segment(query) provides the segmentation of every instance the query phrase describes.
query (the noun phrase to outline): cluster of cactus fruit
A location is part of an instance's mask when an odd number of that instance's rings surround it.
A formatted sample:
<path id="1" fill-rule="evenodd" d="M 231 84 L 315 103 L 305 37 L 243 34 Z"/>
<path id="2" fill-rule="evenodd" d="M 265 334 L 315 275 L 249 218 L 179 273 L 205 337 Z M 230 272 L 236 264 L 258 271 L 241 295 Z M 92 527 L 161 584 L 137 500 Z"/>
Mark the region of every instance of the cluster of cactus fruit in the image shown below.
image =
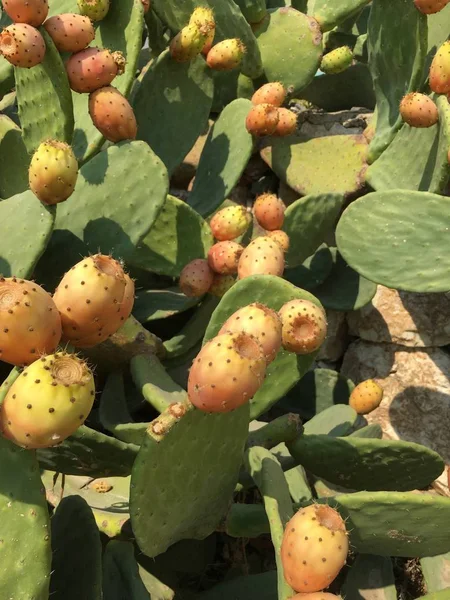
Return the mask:
<path id="1" fill-rule="evenodd" d="M 447 292 L 450 288 L 449 228 L 450 204 L 446 191 L 450 178 L 450 8 L 445 0 L 2 0 L 0 46 L 0 387 L 0 599 L 174 600 L 310 600 L 397 599 L 392 557 L 420 559 L 428 600 L 449 600 L 450 499 L 429 491 L 446 468 L 442 456 L 424 445 L 382 438 L 381 427 L 364 419 L 383 402 L 384 389 L 376 379 L 353 382 L 315 362 L 327 343 L 329 311 L 348 312 L 369 305 L 379 284 L 411 292 Z M 361 105 L 374 113 L 361 135 L 312 131 L 326 113 Z M 201 151 L 194 178 L 184 182 L 188 154 L 195 144 Z M 251 561 L 228 559 L 235 539 L 252 553 Z M 252 560 L 264 548 L 264 560 Z"/>

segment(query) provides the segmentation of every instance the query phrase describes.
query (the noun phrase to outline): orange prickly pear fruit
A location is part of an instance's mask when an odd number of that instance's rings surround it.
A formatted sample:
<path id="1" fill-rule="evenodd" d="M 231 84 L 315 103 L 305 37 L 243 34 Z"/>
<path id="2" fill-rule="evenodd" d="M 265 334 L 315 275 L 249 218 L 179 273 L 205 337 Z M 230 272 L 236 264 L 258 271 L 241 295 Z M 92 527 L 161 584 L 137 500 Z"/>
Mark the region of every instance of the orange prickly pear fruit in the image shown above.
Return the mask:
<path id="1" fill-rule="evenodd" d="M 251 100 L 253 104 L 268 104 L 272 105 L 276 107 L 281 107 L 286 98 L 287 92 L 283 85 L 279 82 L 271 82 L 264 85 L 256 91 L 253 95 Z"/>
<path id="2" fill-rule="evenodd" d="M 318 306 L 307 300 L 295 299 L 284 304 L 279 312 L 282 323 L 282 343 L 284 348 L 289 351 L 298 354 L 310 354 L 319 348 L 325 340 L 327 332 L 327 324 L 325 312 Z"/>
<path id="3" fill-rule="evenodd" d="M 278 108 L 266 103 L 264 104 L 256 104 L 249 112 L 246 119 L 246 125 L 247 131 L 253 135 L 258 137 L 273 134 L 277 127 L 280 117 Z"/>
<path id="4" fill-rule="evenodd" d="M 400 113 L 404 121 L 412 127 L 421 128 L 426 128 L 436 124 L 439 118 L 438 109 L 436 105 L 431 98 L 423 94 L 414 92 L 406 95 L 402 100 L 400 104 Z"/>
<path id="5" fill-rule="evenodd" d="M 373 380 L 369 379 L 362 382 L 355 387 L 350 395 L 349 404 L 358 414 L 363 415 L 367 414 L 378 408 L 382 400 L 384 391 L 382 387 Z"/>
<path id="6" fill-rule="evenodd" d="M 240 66 L 246 51 L 245 45 L 237 37 L 232 39 L 226 39 L 212 47 L 208 53 L 206 58 L 208 66 L 214 70 L 225 71 L 230 71 Z"/>
<path id="7" fill-rule="evenodd" d="M 434 57 L 430 68 L 429 77 L 429 84 L 432 91 L 438 94 L 446 94 L 450 93 L 450 41 L 446 41 L 438 49 Z"/>
<path id="8" fill-rule="evenodd" d="M 266 193 L 257 197 L 253 207 L 253 211 L 256 219 L 261 226 L 268 231 L 280 230 L 283 225 L 284 221 L 284 216 L 286 208 L 284 204 L 275 194 Z"/>
<path id="9" fill-rule="evenodd" d="M 220 241 L 232 240 L 244 234 L 251 222 L 251 216 L 247 210 L 242 206 L 230 206 L 220 210 L 210 219 L 210 227 L 214 237 Z"/>
<path id="10" fill-rule="evenodd" d="M 252 275 L 263 274 L 278 276 L 282 276 L 285 264 L 283 251 L 277 242 L 266 236 L 262 236 L 257 238 L 250 243 L 241 255 L 238 266 L 238 278 L 241 279 Z"/>
<path id="11" fill-rule="evenodd" d="M 203 259 L 194 259 L 185 266 L 181 272 L 179 282 L 180 289 L 187 297 L 200 297 L 207 293 L 210 288 L 213 281 L 214 273 L 209 265 L 207 260 Z"/>

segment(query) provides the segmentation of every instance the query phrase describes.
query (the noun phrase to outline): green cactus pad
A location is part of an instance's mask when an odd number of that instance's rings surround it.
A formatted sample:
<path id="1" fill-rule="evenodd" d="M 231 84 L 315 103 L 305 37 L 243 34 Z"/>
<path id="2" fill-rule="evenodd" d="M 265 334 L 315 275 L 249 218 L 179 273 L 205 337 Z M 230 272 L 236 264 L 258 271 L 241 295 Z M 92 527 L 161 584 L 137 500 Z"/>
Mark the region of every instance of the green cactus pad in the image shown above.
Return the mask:
<path id="1" fill-rule="evenodd" d="M 333 255 L 329 248 L 326 244 L 322 244 L 315 253 L 310 256 L 299 266 L 285 269 L 283 276 L 286 280 L 298 287 L 308 290 L 312 290 L 324 282 L 331 272 L 333 265 Z"/>
<path id="2" fill-rule="evenodd" d="M 298 288 L 278 277 L 267 275 L 255 275 L 240 280 L 224 295 L 213 315 L 205 334 L 204 343 L 216 335 L 225 321 L 240 308 L 256 301 L 278 311 L 284 303 L 294 299 L 306 299 L 320 306 L 320 304 L 312 294 Z M 278 354 L 275 360 L 268 366 L 265 381 L 254 397 L 250 401 L 250 415 L 253 420 L 266 411 L 292 388 L 295 383 L 309 370 L 317 352 L 307 355 L 295 355 L 282 349 Z"/>
<path id="3" fill-rule="evenodd" d="M 447 600 L 450 596 L 450 587 L 445 589 L 438 592 L 432 593 L 425 596 L 422 596 L 416 600 Z"/>
<path id="4" fill-rule="evenodd" d="M 112 540 L 108 543 L 105 550 L 103 558 L 103 589 L 104 597 L 110 600 L 121 600 L 127 598 L 134 600 L 149 600 L 149 595 L 139 574 L 139 567 L 134 555 L 134 547 L 132 543 Z M 150 598 L 156 598 L 153 594 Z"/>
<path id="5" fill-rule="evenodd" d="M 146 323 L 151 321 L 170 317 L 185 311 L 193 307 L 200 302 L 200 298 L 190 297 L 186 296 L 177 288 L 169 288 L 161 290 L 143 290 L 137 293 L 133 311 L 135 318 L 142 323 Z"/>
<path id="6" fill-rule="evenodd" d="M 101 600 L 102 596 L 102 549 L 99 532 L 91 509 L 84 499 L 79 496 L 71 496 L 63 499 L 60 503 L 51 520 L 52 548 L 53 552 L 52 571 L 50 586 L 50 597 L 56 600 Z"/>
<path id="7" fill-rule="evenodd" d="M 214 95 L 211 110 L 212 113 L 219 113 L 229 104 L 234 100 L 238 98 L 243 98 L 250 99 L 255 91 L 255 84 L 253 80 L 239 72 L 240 71 L 236 69 L 232 71 L 216 71 L 213 73 L 214 83 Z"/>
<path id="8" fill-rule="evenodd" d="M 297 436 L 302 434 L 303 430 L 302 424 L 298 416 L 294 414 L 285 414 L 267 423 L 263 422 L 253 421 L 250 423 L 248 440 L 247 438 L 247 448 L 258 446 L 269 449 L 281 443 L 295 440 Z"/>
<path id="9" fill-rule="evenodd" d="M 420 564 L 425 582 L 427 592 L 437 592 L 446 588 L 450 588 L 450 552 L 430 557 L 424 557 L 420 559 Z"/>
<path id="10" fill-rule="evenodd" d="M 389 145 L 402 124 L 399 108 L 400 102 L 404 95 L 419 88 L 422 82 L 422 71 L 427 52 L 427 17 L 416 8 L 413 2 L 406 0 L 395 2 L 388 0 L 378 0 L 372 4 L 368 25 L 368 37 L 369 67 L 372 75 L 377 105 L 377 119 L 375 136 L 370 145 L 369 152 L 369 162 L 376 160 Z M 398 23 L 402 22 L 402 35 L 399 36 Z M 391 67 L 394 63 L 402 66 L 398 69 Z"/>
<path id="11" fill-rule="evenodd" d="M 179 420 L 167 411 L 150 425 L 133 468 L 130 499 L 130 509 L 133 531 L 140 549 L 151 558 L 163 552 L 172 544 L 182 539 L 203 539 L 214 531 L 226 510 L 237 482 L 244 444 L 248 434 L 249 409 L 247 405 L 229 413 L 219 414 L 206 414 L 189 405 L 185 414 Z M 165 431 L 162 435 L 155 434 L 158 425 Z"/>
<path id="12" fill-rule="evenodd" d="M 4 276 L 30 277 L 36 264 L 46 247 L 52 233 L 55 215 L 54 209 L 43 206 L 37 199 L 31 191 L 26 191 L 1 202 L 0 203 L 0 222 L 8 225 L 3 228 L 0 243 L 0 272 Z"/>
<path id="13" fill-rule="evenodd" d="M 271 9 L 262 22 L 254 26 L 254 30 L 260 50 L 266 78 L 270 81 L 280 81 L 286 88 L 290 88 L 294 94 L 306 86 L 313 78 L 319 67 L 322 56 L 322 35 L 317 21 L 290 7 Z"/>
<path id="14" fill-rule="evenodd" d="M 17 97 L 23 139 L 28 152 L 33 152 L 43 140 L 50 138 L 71 144 L 74 127 L 74 121 L 72 97 L 64 65 L 60 55 L 44 28 L 40 28 L 41 33 L 44 38 L 47 50 L 43 62 L 30 69 L 15 67 L 15 77 Z"/>
<path id="15" fill-rule="evenodd" d="M 332 0 L 315 0 L 309 3 L 312 9 L 307 11 L 311 16 L 317 20 L 322 31 L 329 31 L 339 25 L 348 18 L 360 12 L 371 0 L 340 0 L 336 2 Z"/>
<path id="16" fill-rule="evenodd" d="M 375 439 L 373 438 L 382 439 L 383 435 L 383 431 L 381 427 L 378 423 L 373 423 L 355 431 L 349 434 L 349 437 L 368 438 Z"/>
<path id="17" fill-rule="evenodd" d="M 187 63 L 178 63 L 172 59 L 167 49 L 152 65 L 144 76 L 134 99 L 134 108 L 138 124 L 137 138 L 146 141 L 167 167 L 169 174 L 180 164 L 195 142 L 199 134 L 207 124 L 213 96 L 213 82 L 211 73 L 203 59 L 199 57 Z M 189 98 L 189 112 L 186 108 L 186 98 Z"/>
<path id="18" fill-rule="evenodd" d="M 204 216 L 208 216 L 217 210 L 237 183 L 249 160 L 253 147 L 252 136 L 246 131 L 245 122 L 248 113 L 252 106 L 249 100 L 241 98 L 233 101 L 225 108 L 212 128 L 209 134 L 199 162 L 192 191 L 188 200 L 189 204 L 199 213 Z"/>
<path id="19" fill-rule="evenodd" d="M 366 554 L 362 554 L 357 556 L 355 561 L 349 571 L 343 586 L 343 591 L 347 600 L 354 600 L 366 597 L 369 600 L 397 600 L 397 596 L 392 561 L 389 557 L 385 557 Z"/>
<path id="20" fill-rule="evenodd" d="M 340 135 L 310 138 L 303 134 L 297 134 L 279 138 L 272 138 L 262 150 L 261 155 L 263 159 L 285 183 L 302 195 L 324 194 L 331 193 L 348 195 L 359 190 L 363 186 L 365 179 L 367 148 L 367 142 L 363 135 Z"/>
<path id="21" fill-rule="evenodd" d="M 86 475 L 91 477 L 128 476 L 139 448 L 132 444 L 127 444 L 83 425 L 71 436 L 58 446 L 37 450 L 37 457 L 42 468 L 59 472 L 69 475 Z"/>
<path id="22" fill-rule="evenodd" d="M 101 252 L 107 254 L 112 253 L 116 258 L 126 260 L 133 254 L 135 247 L 148 232 L 157 217 L 167 195 L 168 183 L 165 167 L 144 142 L 124 142 L 110 147 L 96 156 L 80 169 L 75 191 L 67 201 L 58 206 L 54 232 L 47 251 L 38 269 L 42 281 L 52 280 L 52 287 L 68 269 L 89 253 Z"/>
<path id="23" fill-rule="evenodd" d="M 325 435 L 333 437 L 345 436 L 351 432 L 357 420 L 358 416 L 355 410 L 346 404 L 337 404 L 324 409 L 318 413 L 304 425 L 304 433 L 310 435 Z"/>
<path id="24" fill-rule="evenodd" d="M 177 278 L 184 266 L 191 261 L 197 258 L 205 258 L 209 249 L 214 242 L 210 227 L 197 212 L 184 202 L 168 194 L 164 204 L 148 235 L 139 243 L 129 261 L 130 265 L 153 272 Z"/>
<path id="25" fill-rule="evenodd" d="M 260 574 L 237 577 L 219 584 L 199 595 L 199 600 L 273 600 L 277 597 L 277 571 L 269 571 Z"/>
<path id="26" fill-rule="evenodd" d="M 251 24 L 256 24 L 260 22 L 266 15 L 267 11 L 266 4 L 265 0 L 235 0 L 246 20 Z"/>
<path id="27" fill-rule="evenodd" d="M 14 67 L 2 56 L 0 59 L 0 99 L 14 88 L 15 81 L 14 72 Z"/>
<path id="28" fill-rule="evenodd" d="M 30 157 L 24 144 L 22 137 L 20 128 L 6 115 L 0 114 L 0 197 L 5 199 L 28 190 L 28 169 L 30 161 Z"/>
<path id="29" fill-rule="evenodd" d="M 345 210 L 337 226 L 336 238 L 339 251 L 350 266 L 363 276 L 373 281 L 391 288 L 424 293 L 446 291 L 450 290 L 450 254 L 444 250 L 448 236 L 448 224 L 450 220 L 450 198 L 423 192 L 409 192 L 401 190 L 392 190 L 383 192 L 371 193 L 353 203 Z M 383 240 L 382 244 L 378 243 L 380 236 Z"/>
<path id="30" fill-rule="evenodd" d="M 300 265 L 315 252 L 333 230 L 344 201 L 344 196 L 340 194 L 320 194 L 302 197 L 289 206 L 286 211 L 283 229 L 288 235 L 290 240 L 290 246 L 285 258 L 287 267 L 291 268 Z"/>
<path id="31" fill-rule="evenodd" d="M 305 435 L 298 438 L 295 442 L 287 444 L 289 451 L 299 463 L 308 470 L 334 484 L 341 485 L 349 489 L 406 491 L 425 488 L 441 475 L 444 468 L 444 462 L 438 454 L 424 446 L 410 442 L 361 438 L 334 438 L 324 435 Z"/>
<path id="32" fill-rule="evenodd" d="M 0 436 L 1 476 L 0 511 L 1 530 L 0 557 L 0 568 L 1 594 L 3 598 L 48 600 L 51 563 L 51 550 L 49 521 L 46 501 L 40 478 L 39 469 L 34 452 L 24 450 Z M 2 397 L 6 389 L 2 388 L 1 393 Z"/>
<path id="33" fill-rule="evenodd" d="M 439 123 L 429 128 L 413 128 L 405 123 L 384 153 L 367 169 L 367 181 L 375 190 L 380 191 L 395 189 L 405 189 L 419 191 L 429 191 L 433 193 L 444 193 L 450 176 L 450 166 L 448 162 L 448 151 L 450 144 L 450 106 L 445 96 L 433 97 L 436 101 L 439 111 Z"/>

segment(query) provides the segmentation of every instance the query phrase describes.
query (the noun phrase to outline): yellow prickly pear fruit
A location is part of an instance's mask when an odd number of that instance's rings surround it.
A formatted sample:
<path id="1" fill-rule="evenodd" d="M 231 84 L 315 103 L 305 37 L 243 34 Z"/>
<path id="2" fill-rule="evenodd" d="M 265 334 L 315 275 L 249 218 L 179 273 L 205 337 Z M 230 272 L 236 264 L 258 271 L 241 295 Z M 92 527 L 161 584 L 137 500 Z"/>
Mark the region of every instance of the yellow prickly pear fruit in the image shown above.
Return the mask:
<path id="1" fill-rule="evenodd" d="M 325 340 L 327 332 L 327 324 L 325 312 L 318 306 L 307 300 L 299 299 L 295 299 L 283 305 L 279 312 L 282 323 L 282 343 L 284 348 L 289 351 L 298 354 L 309 354 L 317 350 Z"/>
<path id="2" fill-rule="evenodd" d="M 219 298 L 223 297 L 228 290 L 234 285 L 236 280 L 233 275 L 216 274 L 214 274 L 212 283 L 208 291 L 212 295 Z"/>
<path id="3" fill-rule="evenodd" d="M 230 71 L 240 66 L 246 51 L 245 45 L 237 38 L 223 40 L 211 48 L 207 55 L 207 63 L 210 68 L 214 70 L 225 71 Z"/>
<path id="4" fill-rule="evenodd" d="M 251 222 L 251 216 L 243 206 L 229 206 L 218 211 L 210 220 L 210 227 L 214 237 L 220 241 L 224 241 L 233 240 L 241 235 L 243 235 L 248 228 Z"/>
<path id="5" fill-rule="evenodd" d="M 207 40 L 207 35 L 202 28 L 198 27 L 195 23 L 191 23 L 184 27 L 172 40 L 170 44 L 169 49 L 172 58 L 176 61 L 182 63 L 190 61 L 199 54 L 200 54 Z"/>
<path id="6" fill-rule="evenodd" d="M 110 5 L 110 0 L 77 0 L 78 7 L 80 14 L 89 17 L 93 21 L 100 21 L 104 19 L 107 15 L 109 11 Z"/>
<path id="7" fill-rule="evenodd" d="M 210 8 L 204 7 L 197 7 L 192 14 L 190 19 L 189 24 L 195 24 L 204 33 L 206 33 L 206 40 L 201 53 L 206 56 L 210 50 L 214 41 L 216 25 L 213 12 Z"/>
<path id="8" fill-rule="evenodd" d="M 349 403 L 350 405 L 358 414 L 363 415 L 367 414 L 378 408 L 383 398 L 384 391 L 382 387 L 376 383 L 373 379 L 369 379 L 362 382 L 355 387 L 350 396 Z"/>
<path id="9" fill-rule="evenodd" d="M 30 187 L 33 192 L 41 202 L 47 205 L 53 205 L 65 201 L 70 197 L 74 190 L 78 175 L 78 163 L 71 147 L 67 144 L 63 142 L 52 140 L 48 140 L 41 143 L 32 158 L 29 169 L 29 183 Z"/>

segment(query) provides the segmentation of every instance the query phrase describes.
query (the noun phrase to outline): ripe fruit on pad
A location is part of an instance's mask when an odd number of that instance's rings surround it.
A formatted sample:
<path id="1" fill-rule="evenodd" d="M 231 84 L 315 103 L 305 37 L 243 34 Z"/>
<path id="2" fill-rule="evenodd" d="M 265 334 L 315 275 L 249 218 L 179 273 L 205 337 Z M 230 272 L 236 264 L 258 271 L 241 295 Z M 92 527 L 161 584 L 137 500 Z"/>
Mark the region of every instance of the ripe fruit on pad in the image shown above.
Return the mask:
<path id="1" fill-rule="evenodd" d="M 95 126 L 107 140 L 114 142 L 130 139 L 135 139 L 137 134 L 137 124 L 134 112 L 128 100 L 115 88 L 111 86 L 107 86 L 93 92 L 89 98 L 89 112 L 92 120 Z"/>
<path id="2" fill-rule="evenodd" d="M 63 352 L 42 357 L 24 370 L 10 388 L 0 409 L 0 430 L 3 435 L 18 445 L 27 448 L 43 448 L 55 446 L 72 434 L 86 419 L 92 407 L 95 396 L 95 387 L 92 373 L 84 361 L 73 355 Z"/>
<path id="3" fill-rule="evenodd" d="M 130 313 L 133 304 L 130 300 L 130 280 L 126 278 L 123 268 L 118 261 L 106 255 L 97 254 L 83 259 L 68 271 L 62 279 L 54 295 L 54 301 L 61 315 L 64 339 L 71 342 L 74 346 L 82 348 L 92 347 L 102 342 L 118 330 Z"/>
<path id="4" fill-rule="evenodd" d="M 267 236 L 277 242 L 285 254 L 288 251 L 290 244 L 289 236 L 285 232 L 281 230 L 276 230 L 267 232 Z"/>
<path id="5" fill-rule="evenodd" d="M 341 600 L 341 598 L 333 594 L 325 592 L 312 592 L 314 593 L 297 594 L 289 600 Z"/>
<path id="6" fill-rule="evenodd" d="M 48 140 L 41 143 L 35 152 L 32 158 L 29 169 L 29 182 L 30 188 L 40 201 L 48 205 L 53 205 L 66 200 L 70 197 L 74 190 L 78 175 L 78 163 L 71 147 L 63 142 L 52 140 Z"/>
<path id="7" fill-rule="evenodd" d="M 21 279 L 0 277 L 0 360 L 17 366 L 28 365 L 34 362 L 43 354 L 51 353 L 56 349 L 61 337 L 61 320 L 56 306 L 51 296 L 41 287 L 34 282 Z"/>
<path id="8" fill-rule="evenodd" d="M 144 14 L 147 14 L 150 9 L 151 4 L 150 0 L 142 0 L 142 2 L 144 10 Z"/>
<path id="9" fill-rule="evenodd" d="M 286 99 L 286 91 L 283 85 L 279 82 L 272 82 L 265 84 L 256 91 L 253 95 L 251 100 L 253 104 L 268 104 L 272 105 L 276 107 L 280 107 Z"/>
<path id="10" fill-rule="evenodd" d="M 436 53 L 430 66 L 429 79 L 429 85 L 432 91 L 439 94 L 446 94 L 450 93 L 450 41 L 445 41 L 439 48 Z"/>
<path id="11" fill-rule="evenodd" d="M 214 273 L 213 281 L 208 291 L 212 295 L 219 298 L 223 297 L 228 290 L 233 286 L 236 280 L 234 276 L 230 275 L 225 275 Z"/>
<path id="12" fill-rule="evenodd" d="M 208 31 L 204 28 L 198 27 L 196 23 L 193 22 L 184 27 L 171 41 L 169 48 L 171 56 L 175 61 L 182 63 L 190 61 L 202 52 L 202 50 L 207 40 L 207 35 Z"/>
<path id="13" fill-rule="evenodd" d="M 212 270 L 216 273 L 228 275 L 237 273 L 237 270 L 239 259 L 244 249 L 241 245 L 233 241 L 222 241 L 213 245 L 208 252 L 208 263 Z"/>
<path id="14" fill-rule="evenodd" d="M 109 85 L 116 76 L 124 73 L 126 61 L 121 51 L 112 53 L 108 50 L 95 47 L 90 47 L 73 54 L 66 63 L 66 69 L 71 89 L 79 93 L 88 93 Z"/>
<path id="15" fill-rule="evenodd" d="M 23 23 L 18 23 L 9 26 L 4 29 L 0 35 L 0 52 L 8 62 L 15 66 L 25 68 L 30 68 L 42 62 L 45 56 L 46 46 L 43 38 L 40 32 L 30 25 Z"/>
<path id="16" fill-rule="evenodd" d="M 77 52 L 82 50 L 88 46 L 95 38 L 95 31 L 92 23 L 89 18 L 78 14 L 67 13 L 53 16 L 45 21 L 44 26 L 48 34 L 49 34 L 58 50 L 62 52 Z"/>
<path id="17" fill-rule="evenodd" d="M 283 108 L 279 108 L 278 111 L 279 119 L 275 130 L 272 135 L 279 137 L 282 137 L 293 134 L 297 128 L 297 115 L 289 109 Z"/>
<path id="18" fill-rule="evenodd" d="M 348 552 L 348 539 L 344 521 L 337 511 L 329 506 L 315 504 L 305 508 L 301 508 L 286 525 L 281 546 L 281 557 L 286 581 L 296 592 L 318 592 L 331 584 L 345 564 Z"/>
<path id="19" fill-rule="evenodd" d="M 244 234 L 251 222 L 251 216 L 243 206 L 230 206 L 220 210 L 210 219 L 210 227 L 214 237 L 220 241 L 232 240 Z"/>
<path id="20" fill-rule="evenodd" d="M 283 202 L 274 194 L 265 193 L 257 197 L 253 207 L 253 211 L 256 219 L 261 226 L 268 231 L 280 230 L 284 222 L 284 216 L 286 208 Z"/>
<path id="21" fill-rule="evenodd" d="M 48 0 L 2 0 L 3 8 L 14 23 L 25 23 L 38 28 L 45 20 L 47 16 L 49 8 L 48 5 Z"/>
<path id="22" fill-rule="evenodd" d="M 295 299 L 284 304 L 280 309 L 279 313 L 282 323 L 282 344 L 285 349 L 296 354 L 310 354 L 319 348 L 325 340 L 327 332 L 327 325 L 325 312 L 318 306 L 307 300 L 299 299 Z"/>
<path id="23" fill-rule="evenodd" d="M 283 251 L 277 242 L 266 236 L 255 238 L 246 248 L 240 258 L 238 266 L 238 278 L 242 279 L 249 276 L 259 274 L 265 274 L 278 276 L 282 276 L 285 264 Z"/>
<path id="24" fill-rule="evenodd" d="M 423 128 L 429 127 L 437 123 L 439 116 L 437 107 L 433 100 L 424 94 L 413 92 L 403 97 L 400 104 L 400 112 L 404 121 L 412 127 Z"/>
<path id="25" fill-rule="evenodd" d="M 208 263 L 208 261 L 204 259 L 194 259 L 185 266 L 181 272 L 179 282 L 179 286 L 184 295 L 191 297 L 200 297 L 207 293 L 210 288 L 213 281 L 214 274 Z"/>
<path id="26" fill-rule="evenodd" d="M 110 0 L 77 0 L 78 7 L 81 15 L 84 15 L 88 17 L 93 21 L 99 21 L 105 18 L 108 13 L 110 5 Z"/>
<path id="27" fill-rule="evenodd" d="M 338 74 L 350 67 L 353 61 L 353 51 L 347 46 L 343 46 L 334 49 L 325 55 L 322 59 L 320 69 L 323 73 L 330 74 Z"/>
<path id="28" fill-rule="evenodd" d="M 211 48 L 207 55 L 206 60 L 209 67 L 214 70 L 225 71 L 230 71 L 240 66 L 246 50 L 245 45 L 237 38 L 223 40 Z"/>
<path id="29" fill-rule="evenodd" d="M 419 11 L 425 14 L 433 14 L 441 11 L 448 4 L 450 0 L 414 0 L 414 4 Z"/>
<path id="30" fill-rule="evenodd" d="M 246 119 L 246 128 L 249 133 L 255 136 L 261 136 L 270 135 L 274 133 L 277 127 L 279 119 L 279 109 L 269 104 L 259 104 L 254 106 L 249 112 Z"/>
<path id="31" fill-rule="evenodd" d="M 211 49 L 214 39 L 216 26 L 213 11 L 209 8 L 200 6 L 195 8 L 189 20 L 189 24 L 194 24 L 201 29 L 207 32 L 206 40 L 201 53 L 206 56 Z"/>
<path id="32" fill-rule="evenodd" d="M 275 311 L 264 305 L 259 303 L 253 303 L 238 310 L 227 319 L 220 330 L 218 334 L 231 333 L 244 333 L 254 338 L 261 345 L 265 358 L 267 364 L 271 363 L 275 358 L 281 346 L 281 334 L 282 328 L 281 321 L 278 315 Z"/>
<path id="33" fill-rule="evenodd" d="M 242 333 L 232 333 L 219 335 L 208 342 L 196 357 L 190 370 L 188 382 L 188 393 L 190 401 L 199 409 L 208 412 L 228 412 L 244 404 L 250 400 L 262 384 L 265 376 L 266 364 L 262 348 L 254 338 Z"/>
<path id="34" fill-rule="evenodd" d="M 384 391 L 382 387 L 373 380 L 369 379 L 362 382 L 355 387 L 350 396 L 349 403 L 350 405 L 358 414 L 363 415 L 367 414 L 378 408 L 382 400 Z"/>

